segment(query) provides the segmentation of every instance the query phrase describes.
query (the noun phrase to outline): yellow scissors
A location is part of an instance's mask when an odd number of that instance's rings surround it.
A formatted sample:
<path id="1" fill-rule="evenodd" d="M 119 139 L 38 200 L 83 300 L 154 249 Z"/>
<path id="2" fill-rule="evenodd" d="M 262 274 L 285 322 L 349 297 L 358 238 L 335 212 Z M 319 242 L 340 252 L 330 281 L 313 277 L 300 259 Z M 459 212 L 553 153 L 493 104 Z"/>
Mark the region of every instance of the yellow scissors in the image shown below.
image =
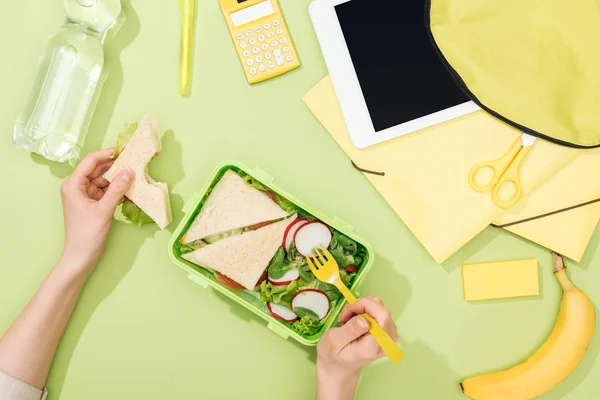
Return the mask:
<path id="1" fill-rule="evenodd" d="M 516 205 L 523 196 L 523 188 L 520 179 L 520 168 L 524 160 L 531 150 L 533 145 L 537 141 L 537 137 L 527 134 L 523 134 L 511 147 L 509 151 L 503 156 L 497 160 L 479 163 L 471 169 L 469 177 L 469 183 L 472 188 L 478 192 L 491 192 L 492 199 L 497 206 L 501 208 L 507 209 Z M 507 191 L 511 195 L 503 198 Z M 481 178 L 492 177 L 488 180 Z M 482 185 L 481 180 L 487 181 Z M 512 193 L 508 190 L 512 186 Z"/>

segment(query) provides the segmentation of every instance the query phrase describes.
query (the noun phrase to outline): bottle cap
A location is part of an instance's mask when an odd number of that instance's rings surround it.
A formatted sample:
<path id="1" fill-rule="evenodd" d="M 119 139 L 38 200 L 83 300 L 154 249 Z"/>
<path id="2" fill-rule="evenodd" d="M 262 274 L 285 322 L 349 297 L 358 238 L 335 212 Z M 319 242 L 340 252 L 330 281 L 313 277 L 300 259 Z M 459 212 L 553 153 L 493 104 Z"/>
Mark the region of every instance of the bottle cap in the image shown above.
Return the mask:
<path id="1" fill-rule="evenodd" d="M 74 22 L 82 24 L 95 31 L 102 33 L 116 23 L 122 10 L 121 4 L 120 0 L 64 0 L 64 5 L 68 18 Z"/>

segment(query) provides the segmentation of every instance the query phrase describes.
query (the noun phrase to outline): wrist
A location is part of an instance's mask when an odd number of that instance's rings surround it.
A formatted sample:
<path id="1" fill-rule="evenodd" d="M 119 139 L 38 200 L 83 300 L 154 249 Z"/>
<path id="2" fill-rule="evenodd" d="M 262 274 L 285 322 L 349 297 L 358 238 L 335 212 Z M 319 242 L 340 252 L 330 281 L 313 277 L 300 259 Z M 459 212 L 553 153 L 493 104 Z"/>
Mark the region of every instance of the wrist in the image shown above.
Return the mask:
<path id="1" fill-rule="evenodd" d="M 360 369 L 355 370 L 336 367 L 337 366 L 327 366 L 317 361 L 317 400 L 353 400 L 360 376 Z"/>
<path id="2" fill-rule="evenodd" d="M 56 270 L 71 277 L 76 279 L 79 278 L 86 280 L 92 272 L 97 262 L 91 258 L 82 256 L 65 249 L 55 267 Z"/>

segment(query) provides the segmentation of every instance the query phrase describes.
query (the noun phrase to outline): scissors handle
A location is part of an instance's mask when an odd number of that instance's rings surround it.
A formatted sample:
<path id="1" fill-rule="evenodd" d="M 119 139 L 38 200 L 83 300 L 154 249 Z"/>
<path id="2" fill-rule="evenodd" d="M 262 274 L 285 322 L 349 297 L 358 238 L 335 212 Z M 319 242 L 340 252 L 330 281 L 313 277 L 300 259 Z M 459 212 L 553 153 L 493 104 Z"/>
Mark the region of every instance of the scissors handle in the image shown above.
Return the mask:
<path id="1" fill-rule="evenodd" d="M 523 161 L 532 149 L 531 145 L 530 147 L 523 147 L 517 155 L 514 160 L 493 189 L 492 194 L 492 199 L 497 206 L 504 209 L 508 209 L 514 207 L 521 199 L 523 195 L 523 189 L 520 178 L 520 171 Z M 513 191 L 511 196 L 505 199 L 501 197 L 502 193 L 501 192 L 503 188 L 509 186 L 513 186 Z"/>
<path id="2" fill-rule="evenodd" d="M 191 59 L 192 47 L 193 29 L 195 9 L 195 0 L 180 0 L 180 5 L 182 14 L 181 33 L 181 49 L 180 74 L 179 91 L 182 96 L 187 96 L 190 90 L 191 76 Z"/>
<path id="3" fill-rule="evenodd" d="M 519 137 L 513 144 L 507 153 L 498 159 L 493 161 L 483 162 L 475 165 L 471 170 L 469 176 L 469 184 L 476 192 L 490 192 L 497 184 L 501 179 L 503 175 L 509 168 L 511 164 L 515 159 L 521 150 L 522 149 L 521 140 Z M 486 183 L 482 185 L 477 182 L 477 177 L 486 170 L 490 170 L 493 174 L 492 178 Z"/>

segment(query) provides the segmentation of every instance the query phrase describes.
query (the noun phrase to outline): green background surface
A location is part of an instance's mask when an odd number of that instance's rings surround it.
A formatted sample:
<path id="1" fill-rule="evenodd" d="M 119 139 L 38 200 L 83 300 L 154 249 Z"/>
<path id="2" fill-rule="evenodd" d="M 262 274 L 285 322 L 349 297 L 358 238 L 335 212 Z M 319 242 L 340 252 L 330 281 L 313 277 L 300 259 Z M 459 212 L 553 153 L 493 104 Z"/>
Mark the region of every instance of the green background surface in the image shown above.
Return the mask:
<path id="1" fill-rule="evenodd" d="M 216 0 L 199 0 L 192 97 L 186 100 L 178 95 L 180 15 L 177 0 L 136 0 L 123 2 L 128 22 L 107 50 L 107 64 L 111 71 L 85 143 L 84 153 L 112 146 L 124 122 L 139 120 L 145 113 L 158 116 L 164 136 L 164 152 L 149 165 L 152 177 L 170 184 L 175 222 L 165 231 L 116 223 L 104 257 L 85 289 L 61 343 L 48 383 L 51 399 L 291 399 L 307 399 L 313 397 L 315 351 L 276 337 L 258 318 L 212 290 L 203 290 L 168 260 L 167 241 L 181 218 L 183 202 L 202 186 L 220 160 L 235 159 L 273 174 L 282 188 L 330 216 L 338 216 L 356 226 L 357 233 L 372 244 L 377 254 L 375 265 L 362 286 L 362 295 L 379 294 L 393 311 L 407 358 L 397 366 L 382 361 L 364 370 L 357 399 L 463 399 L 458 383 L 466 376 L 512 365 L 528 356 L 544 341 L 555 323 L 561 292 L 553 276 L 550 252 L 501 230 L 487 229 L 443 265 L 437 265 L 362 175 L 352 168 L 349 161 L 300 99 L 327 71 L 307 12 L 309 0 L 283 0 L 281 4 L 303 65 L 297 71 L 253 87 L 247 84 Z M 36 290 L 60 254 L 63 233 L 59 186 L 71 169 L 22 152 L 11 145 L 12 128 L 46 39 L 59 28 L 65 15 L 60 0 L 23 0 L 4 2 L 0 16 L 0 127 L 4 136 L 0 143 L 0 158 L 3 164 L 0 287 L 0 332 L 4 331 Z M 493 261 L 534 257 L 540 261 L 542 295 L 527 299 L 468 304 L 462 299 L 461 266 L 463 262 Z M 579 369 L 544 399 L 586 400 L 599 397 L 600 329 Z M 573 281 L 600 305 L 599 231 L 596 233 L 582 264 L 568 263 Z"/>

